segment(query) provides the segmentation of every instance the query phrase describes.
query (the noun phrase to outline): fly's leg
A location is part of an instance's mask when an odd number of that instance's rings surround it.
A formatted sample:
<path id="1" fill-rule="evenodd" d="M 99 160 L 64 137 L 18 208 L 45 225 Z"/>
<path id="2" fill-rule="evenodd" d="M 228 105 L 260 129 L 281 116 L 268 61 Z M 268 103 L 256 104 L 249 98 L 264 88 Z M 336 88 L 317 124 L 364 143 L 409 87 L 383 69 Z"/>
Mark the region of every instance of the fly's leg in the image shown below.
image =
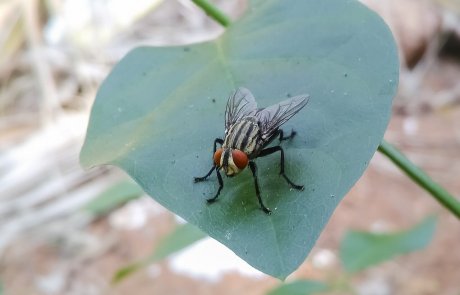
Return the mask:
<path id="1" fill-rule="evenodd" d="M 212 173 L 215 168 L 216 170 L 216 166 L 214 165 L 213 165 L 209 172 L 204 176 L 202 177 L 194 177 L 194 181 L 195 183 L 198 182 L 205 181 Z M 214 143 L 213 156 L 216 151 L 217 147 L 217 145 L 218 143 L 222 145 L 224 141 L 223 139 L 217 138 L 214 141 Z"/>
<path id="2" fill-rule="evenodd" d="M 201 177 L 194 177 L 194 183 L 199 182 L 207 180 L 207 179 L 212 173 L 215 169 L 216 172 L 219 184 L 219 188 L 216 194 L 213 198 L 207 200 L 208 203 L 212 203 L 217 200 L 218 197 L 223 187 L 223 181 L 219 171 L 219 167 L 217 167 L 214 163 L 212 167 L 209 171 L 205 176 Z M 222 145 L 224 141 L 223 139 L 217 138 L 214 141 L 213 156 L 217 149 L 217 144 L 218 144 Z"/>
<path id="3" fill-rule="evenodd" d="M 212 203 L 216 201 L 223 187 L 223 182 L 222 177 L 219 171 L 219 169 L 216 169 L 216 172 L 219 184 L 219 188 L 216 194 L 213 198 L 207 199 L 208 204 L 209 203 Z"/>
<path id="4" fill-rule="evenodd" d="M 200 182 L 207 180 L 207 179 L 212 173 L 216 168 L 216 167 L 214 164 L 212 167 L 206 175 L 202 177 L 194 177 L 194 181 L 195 183 Z"/>
<path id="5" fill-rule="evenodd" d="M 278 132 L 279 136 L 279 140 L 281 143 L 281 141 L 290 139 L 294 138 L 294 137 L 297 133 L 292 128 L 291 133 L 289 136 L 284 137 L 284 133 L 283 130 L 280 129 Z"/>
<path id="6" fill-rule="evenodd" d="M 256 193 L 261 209 L 267 214 L 269 215 L 271 214 L 271 210 L 266 207 L 263 203 L 260 193 L 260 192 L 257 175 L 257 168 L 256 164 L 252 161 L 250 161 L 249 164 L 251 170 L 253 175 Z"/>
<path id="7" fill-rule="evenodd" d="M 224 143 L 224 140 L 220 138 L 216 138 L 214 141 L 213 155 L 216 152 L 217 148 L 217 143 L 221 145 Z"/>
<path id="8" fill-rule="evenodd" d="M 284 168 L 284 152 L 281 146 L 275 146 L 262 150 L 258 156 L 259 157 L 263 157 L 279 151 L 281 155 L 280 160 L 280 173 L 292 188 L 299 190 L 303 190 L 305 186 L 295 184 L 285 175 Z"/>

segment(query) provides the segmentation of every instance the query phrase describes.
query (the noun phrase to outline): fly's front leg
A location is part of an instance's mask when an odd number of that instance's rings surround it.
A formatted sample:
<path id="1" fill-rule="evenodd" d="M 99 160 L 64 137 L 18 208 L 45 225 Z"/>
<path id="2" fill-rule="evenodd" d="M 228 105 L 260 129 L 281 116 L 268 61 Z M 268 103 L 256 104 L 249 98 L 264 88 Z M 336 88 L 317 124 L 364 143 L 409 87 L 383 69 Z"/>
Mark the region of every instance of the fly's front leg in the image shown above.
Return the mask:
<path id="1" fill-rule="evenodd" d="M 219 184 L 219 188 L 216 194 L 213 198 L 207 199 L 208 204 L 209 203 L 212 203 L 216 201 L 223 187 L 223 182 L 222 177 L 219 171 L 219 169 L 216 169 L 216 172 Z"/>
<path id="2" fill-rule="evenodd" d="M 212 173 L 216 168 L 216 167 L 214 164 L 212 167 L 206 175 L 202 177 L 194 177 L 194 181 L 195 183 L 200 182 L 207 180 L 207 179 Z"/>
<path id="3" fill-rule="evenodd" d="M 282 175 L 284 179 L 288 182 L 289 185 L 295 189 L 299 190 L 303 190 L 305 186 L 295 184 L 285 175 L 284 168 L 284 152 L 281 146 L 275 146 L 262 150 L 258 156 L 259 157 L 263 157 L 279 151 L 281 155 L 280 160 L 280 175 Z"/>
<path id="4" fill-rule="evenodd" d="M 217 148 L 217 144 L 218 144 L 222 145 L 224 142 L 224 140 L 220 138 L 216 138 L 214 141 L 213 155 L 216 152 Z"/>
<path id="5" fill-rule="evenodd" d="M 194 177 L 194 181 L 195 183 L 198 182 L 205 181 L 212 173 L 215 168 L 216 170 L 216 165 L 213 164 L 212 168 L 209 171 L 205 176 L 201 177 Z M 222 145 L 224 141 L 225 140 L 218 138 L 217 137 L 214 141 L 214 143 L 213 156 L 217 149 L 217 145 L 218 143 Z"/>
<path id="6" fill-rule="evenodd" d="M 249 164 L 251 170 L 253 175 L 255 185 L 256 195 L 257 197 L 262 210 L 267 214 L 269 215 L 271 214 L 271 210 L 266 207 L 263 203 L 260 193 L 257 174 L 257 167 L 255 163 L 256 162 L 250 161 Z"/>
<path id="7" fill-rule="evenodd" d="M 279 140 L 281 143 L 281 141 L 290 139 L 294 138 L 294 137 L 297 133 L 292 128 L 291 133 L 289 136 L 284 137 L 284 133 L 283 130 L 280 129 L 278 132 L 279 136 Z"/>

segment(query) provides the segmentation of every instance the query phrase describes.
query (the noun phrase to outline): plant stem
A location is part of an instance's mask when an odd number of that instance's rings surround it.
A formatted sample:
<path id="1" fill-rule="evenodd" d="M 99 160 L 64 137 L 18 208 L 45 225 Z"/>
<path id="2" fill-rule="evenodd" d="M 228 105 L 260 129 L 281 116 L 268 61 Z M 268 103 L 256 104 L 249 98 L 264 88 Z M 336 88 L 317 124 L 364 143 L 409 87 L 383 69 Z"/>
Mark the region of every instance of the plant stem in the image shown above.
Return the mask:
<path id="1" fill-rule="evenodd" d="M 231 20 L 228 16 L 223 13 L 216 7 L 207 0 L 192 0 L 195 4 L 205 11 L 207 15 L 208 15 L 213 19 L 222 25 L 222 26 L 227 27 L 231 24 Z"/>
<path id="2" fill-rule="evenodd" d="M 433 181 L 426 173 L 415 165 L 393 146 L 384 140 L 383 140 L 377 149 L 386 156 L 396 165 L 402 170 L 414 181 L 427 191 L 440 203 L 460 219 L 460 202 L 438 184 Z M 205 0 L 193 0 L 194 3 L 200 7 L 212 18 L 221 24 L 225 27 L 229 26 L 231 22 L 230 18 L 220 11 L 212 4 Z"/>
<path id="3" fill-rule="evenodd" d="M 427 191 L 445 207 L 459 218 L 460 218 L 460 202 L 455 198 L 441 186 L 435 182 L 422 170 L 416 166 L 407 158 L 393 146 L 384 140 L 383 139 L 378 149 L 382 153 L 387 157 L 414 181 Z"/>

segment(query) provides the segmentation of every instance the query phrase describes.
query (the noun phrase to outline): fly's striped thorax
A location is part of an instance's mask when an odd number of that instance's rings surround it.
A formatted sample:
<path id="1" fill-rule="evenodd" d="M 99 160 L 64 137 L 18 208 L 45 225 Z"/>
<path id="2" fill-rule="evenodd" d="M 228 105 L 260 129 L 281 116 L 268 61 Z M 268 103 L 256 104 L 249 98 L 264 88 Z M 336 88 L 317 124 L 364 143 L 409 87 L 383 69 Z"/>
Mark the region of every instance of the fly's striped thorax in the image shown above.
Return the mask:
<path id="1" fill-rule="evenodd" d="M 232 125 L 229 129 L 223 144 L 223 148 L 229 148 L 236 149 L 240 150 L 244 152 L 248 155 L 252 154 L 258 145 L 260 132 L 259 131 L 259 126 L 255 117 L 246 117 Z"/>

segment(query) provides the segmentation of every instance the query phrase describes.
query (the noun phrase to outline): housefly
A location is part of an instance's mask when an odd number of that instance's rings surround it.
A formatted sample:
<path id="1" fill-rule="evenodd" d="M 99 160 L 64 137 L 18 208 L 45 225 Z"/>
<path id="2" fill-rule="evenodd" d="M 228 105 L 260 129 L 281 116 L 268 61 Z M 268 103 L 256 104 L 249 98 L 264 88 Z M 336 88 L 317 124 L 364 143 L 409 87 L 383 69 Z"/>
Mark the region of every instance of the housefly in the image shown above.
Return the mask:
<path id="1" fill-rule="evenodd" d="M 280 142 L 284 140 L 291 139 L 297 134 L 293 129 L 289 136 L 284 136 L 283 130 L 279 128 L 305 106 L 309 100 L 309 95 L 304 95 L 296 96 L 266 108 L 258 108 L 254 97 L 248 89 L 240 87 L 229 97 L 226 108 L 225 115 L 225 139 L 215 138 L 214 143 L 213 166 L 205 176 L 193 178 L 195 182 L 205 181 L 216 170 L 219 187 L 217 193 L 213 198 L 207 199 L 208 204 L 216 201 L 223 187 L 223 181 L 220 171 L 224 172 L 229 178 L 239 174 L 248 164 L 254 179 L 255 191 L 261 208 L 266 214 L 271 214 L 270 209 L 265 206 L 261 197 L 257 174 L 257 167 L 254 161 L 257 158 L 266 156 L 276 152 L 280 152 L 280 174 L 292 188 L 299 190 L 303 190 L 304 186 L 293 183 L 286 175 L 284 171 L 284 153 L 283 149 L 279 144 L 271 147 L 267 147 L 272 141 L 278 138 Z M 217 150 L 217 144 L 222 145 Z"/>

